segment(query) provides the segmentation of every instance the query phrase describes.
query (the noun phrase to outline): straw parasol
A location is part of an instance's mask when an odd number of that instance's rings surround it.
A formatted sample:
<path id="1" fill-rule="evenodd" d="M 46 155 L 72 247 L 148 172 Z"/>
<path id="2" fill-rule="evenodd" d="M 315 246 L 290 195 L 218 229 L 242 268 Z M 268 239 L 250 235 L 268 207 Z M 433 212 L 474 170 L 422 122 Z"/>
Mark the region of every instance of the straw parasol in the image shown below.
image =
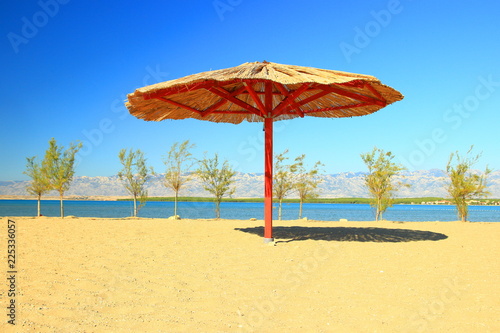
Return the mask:
<path id="1" fill-rule="evenodd" d="M 167 119 L 182 119 L 191 118 L 208 121 L 238 124 L 245 120 L 249 122 L 263 122 L 265 131 L 265 221 L 264 238 L 266 242 L 273 241 L 272 232 L 272 210 L 273 122 L 307 116 L 330 118 L 352 117 L 368 115 L 403 98 L 402 94 L 390 87 L 383 84 L 373 76 L 307 67 L 278 64 L 264 61 L 260 62 L 247 63 L 231 68 L 200 73 L 140 88 L 128 95 L 127 107 L 130 113 L 136 117 L 147 121 L 159 121 Z"/>

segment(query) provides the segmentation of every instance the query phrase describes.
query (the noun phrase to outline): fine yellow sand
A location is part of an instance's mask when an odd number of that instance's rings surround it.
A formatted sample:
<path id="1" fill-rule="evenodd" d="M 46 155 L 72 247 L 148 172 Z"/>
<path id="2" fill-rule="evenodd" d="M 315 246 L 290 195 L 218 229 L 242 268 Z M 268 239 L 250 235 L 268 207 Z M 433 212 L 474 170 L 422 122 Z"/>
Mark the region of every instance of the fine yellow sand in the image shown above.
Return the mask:
<path id="1" fill-rule="evenodd" d="M 9 282 L 3 278 L 0 332 L 330 332 L 500 332 L 500 242 L 500 223 L 422 222 L 418 223 L 275 221 L 276 246 L 264 244 L 261 237 L 263 221 L 204 220 L 54 218 L 11 218 L 16 224 L 16 327 L 8 324 L 7 307 L 12 297 L 8 296 Z M 7 218 L 2 218 L 0 244 L 3 275 L 9 277 L 7 263 Z"/>

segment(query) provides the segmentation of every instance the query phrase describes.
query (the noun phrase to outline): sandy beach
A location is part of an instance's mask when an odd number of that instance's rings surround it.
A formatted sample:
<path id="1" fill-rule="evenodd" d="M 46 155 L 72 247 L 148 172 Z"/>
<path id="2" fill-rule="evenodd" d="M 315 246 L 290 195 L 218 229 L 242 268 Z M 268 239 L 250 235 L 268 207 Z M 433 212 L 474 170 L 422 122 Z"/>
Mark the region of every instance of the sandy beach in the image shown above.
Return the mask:
<path id="1" fill-rule="evenodd" d="M 3 282 L 1 332 L 335 332 L 500 332 L 500 317 L 500 223 L 420 222 L 416 223 L 364 222 L 275 221 L 275 245 L 264 244 L 261 237 L 263 221 L 205 220 L 54 218 L 10 218 L 15 222 L 16 249 L 15 298 L 8 295 L 10 281 Z M 4 276 L 10 277 L 7 254 L 8 218 L 2 218 L 2 234 L 0 244 Z M 7 308 L 13 298 L 15 302 L 15 326 L 8 324 Z"/>

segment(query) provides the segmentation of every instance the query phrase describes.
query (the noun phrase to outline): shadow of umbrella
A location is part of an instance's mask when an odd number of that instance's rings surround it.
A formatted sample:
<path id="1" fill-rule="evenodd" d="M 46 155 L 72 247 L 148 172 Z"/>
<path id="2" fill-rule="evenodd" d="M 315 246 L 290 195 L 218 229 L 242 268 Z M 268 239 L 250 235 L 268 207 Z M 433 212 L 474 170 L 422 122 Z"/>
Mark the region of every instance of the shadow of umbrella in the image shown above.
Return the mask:
<path id="1" fill-rule="evenodd" d="M 309 240 L 341 241 L 352 242 L 400 242 L 423 241 L 436 241 L 449 238 L 444 234 L 426 231 L 403 229 L 377 228 L 373 227 L 305 227 L 292 226 L 290 227 L 274 227 L 274 233 L 275 237 L 282 240 L 276 242 L 285 242 Z M 236 230 L 261 236 L 263 232 L 263 227 L 251 227 L 247 228 L 234 228 Z"/>

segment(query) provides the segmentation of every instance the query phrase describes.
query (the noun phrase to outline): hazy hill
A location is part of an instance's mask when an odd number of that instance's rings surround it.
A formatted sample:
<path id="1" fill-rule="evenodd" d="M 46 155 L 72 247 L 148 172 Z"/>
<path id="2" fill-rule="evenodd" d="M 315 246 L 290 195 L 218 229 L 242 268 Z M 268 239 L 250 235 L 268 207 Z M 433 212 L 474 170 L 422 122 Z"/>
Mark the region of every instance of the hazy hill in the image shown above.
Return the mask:
<path id="1" fill-rule="evenodd" d="M 445 173 L 441 170 L 434 169 L 430 170 L 422 170 L 403 173 L 402 181 L 411 184 L 411 188 L 405 188 L 400 191 L 398 197 L 426 197 L 431 196 L 446 197 L 446 192 L 444 188 L 446 181 Z M 320 185 L 321 191 L 320 196 L 325 198 L 346 197 L 367 197 L 367 192 L 363 182 L 364 172 L 345 172 L 343 173 L 324 175 L 324 182 Z M 117 176 L 105 176 L 93 177 L 81 176 L 74 178 L 71 188 L 67 191 L 65 195 L 88 196 L 123 196 L 128 195 Z M 238 173 L 235 178 L 236 193 L 233 197 L 262 197 L 264 176 L 262 173 Z M 26 188 L 28 181 L 0 181 L 0 195 L 27 195 Z M 148 184 L 149 196 L 171 196 L 174 194 L 165 188 L 162 183 L 163 175 L 157 175 Z M 182 191 L 181 196 L 211 196 L 203 188 L 197 179 L 192 179 Z M 489 177 L 489 190 L 492 198 L 500 198 L 500 171 L 495 171 Z"/>

